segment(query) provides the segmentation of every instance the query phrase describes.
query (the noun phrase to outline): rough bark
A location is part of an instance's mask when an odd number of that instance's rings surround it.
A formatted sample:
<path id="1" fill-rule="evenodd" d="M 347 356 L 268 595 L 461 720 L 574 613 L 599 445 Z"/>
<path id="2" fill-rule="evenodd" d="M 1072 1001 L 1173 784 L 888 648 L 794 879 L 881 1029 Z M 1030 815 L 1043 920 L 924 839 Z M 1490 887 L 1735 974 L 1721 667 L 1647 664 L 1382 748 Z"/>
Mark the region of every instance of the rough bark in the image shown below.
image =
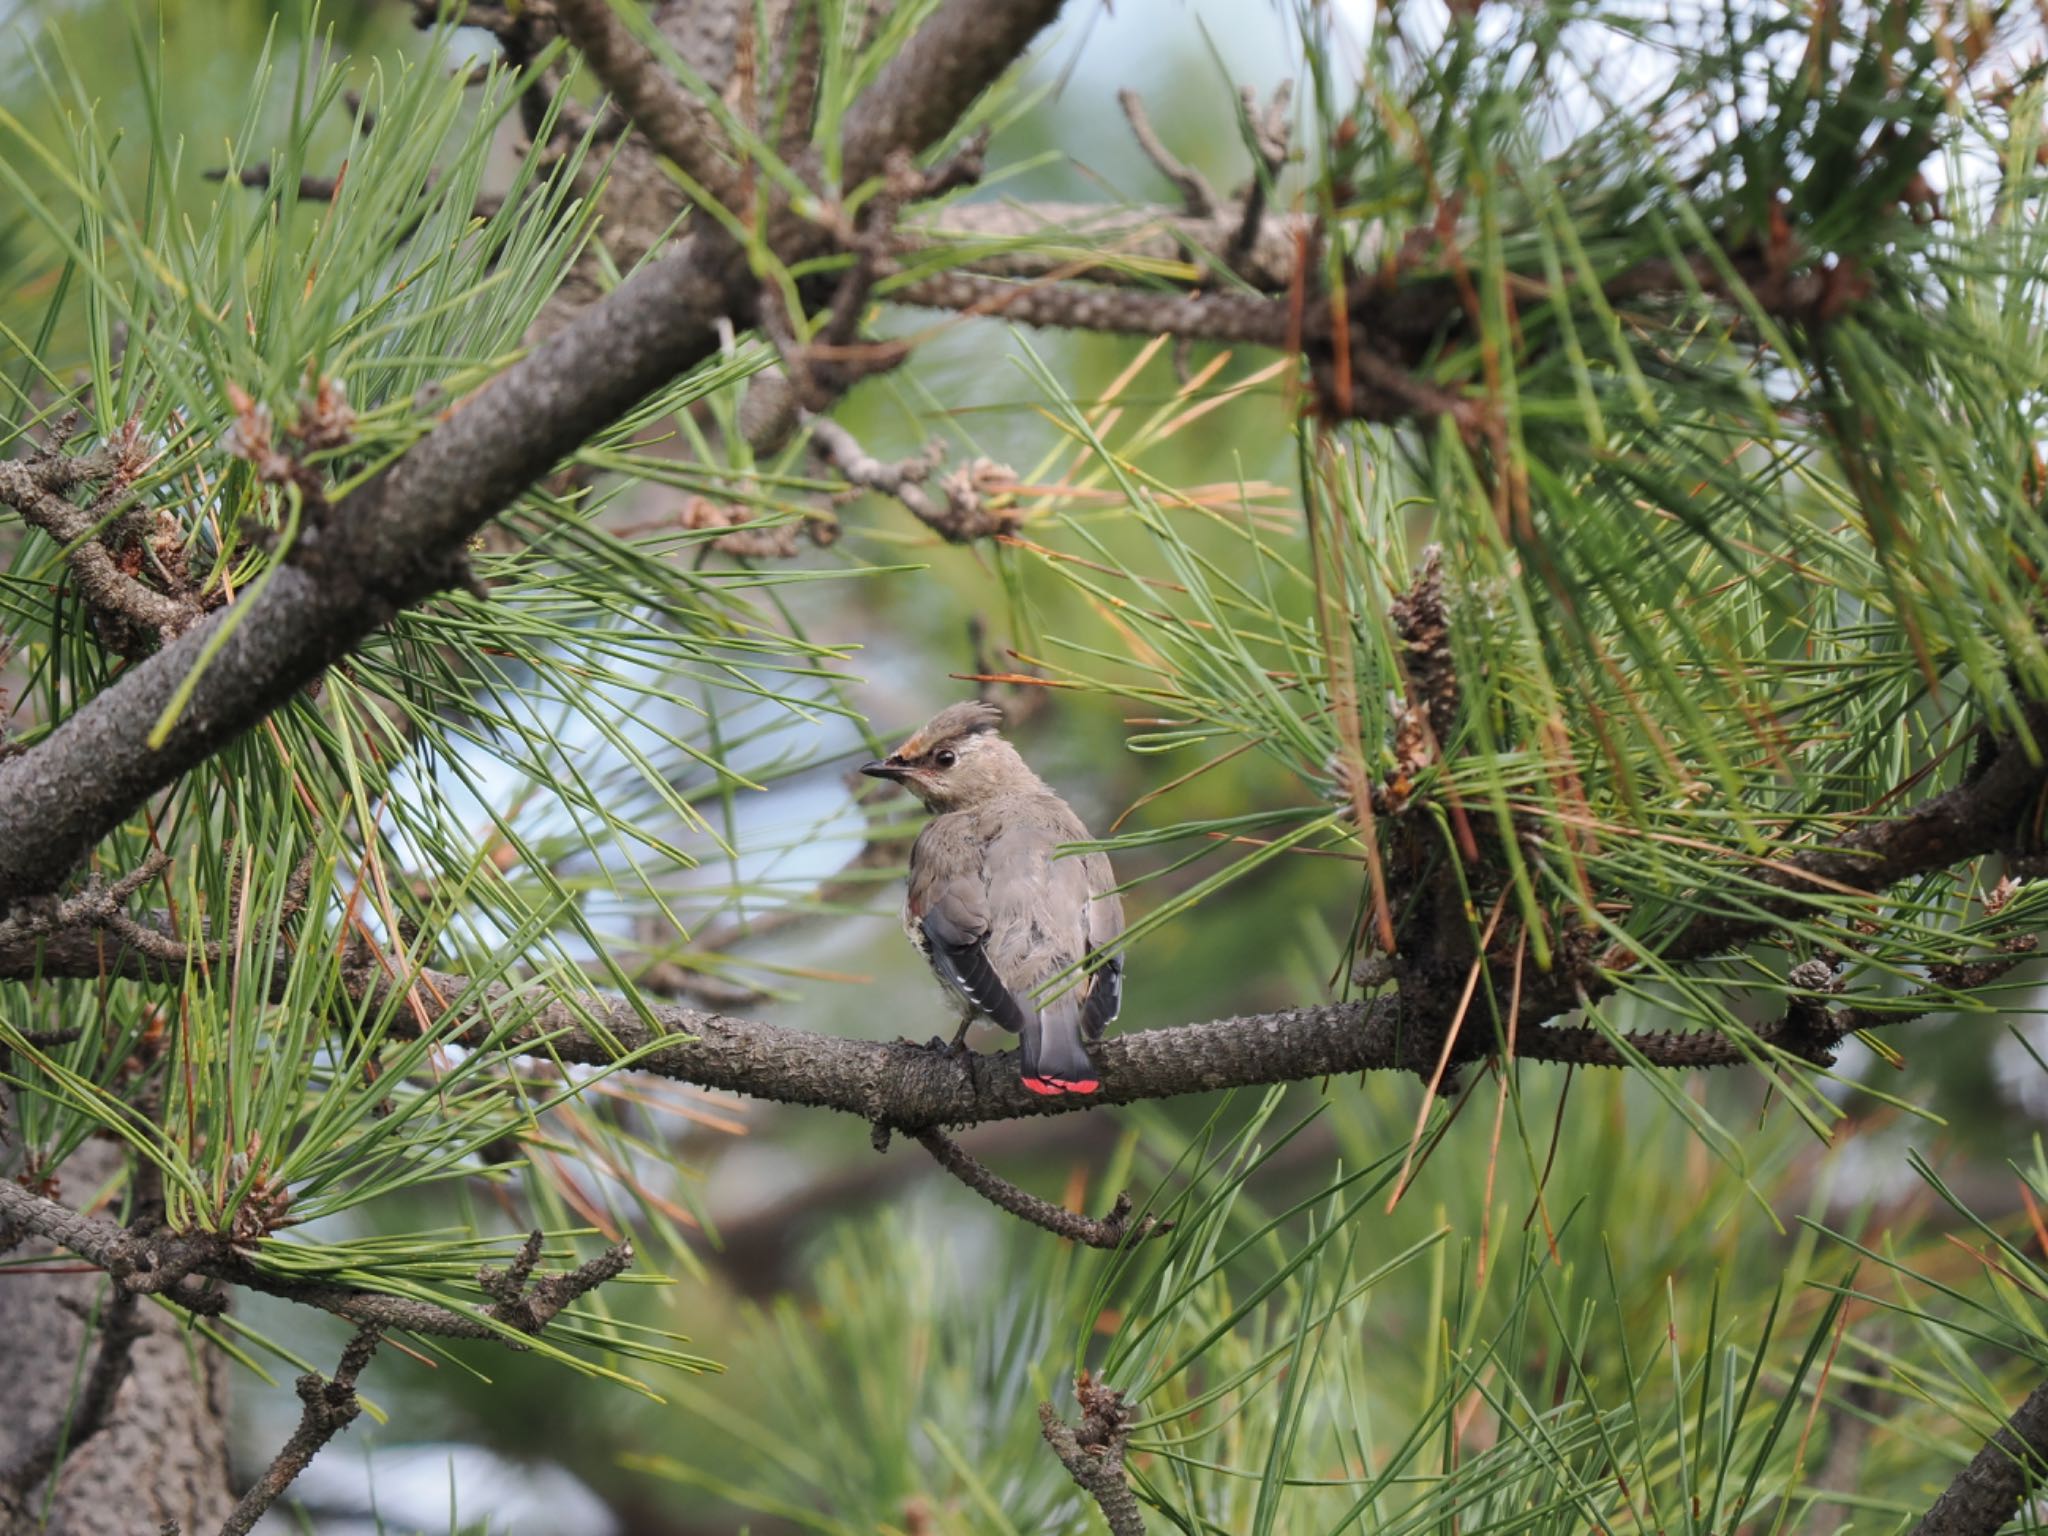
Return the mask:
<path id="1" fill-rule="evenodd" d="M 159 1307 L 145 1300 L 139 1316 L 149 1331 L 132 1346 L 129 1370 L 105 1427 L 81 1444 L 70 1446 L 52 1474 L 9 1510 L 0 1492 L 0 1536 L 142 1536 L 175 1519 L 188 1532 L 213 1532 L 232 1508 L 227 1447 L 227 1370 L 217 1352 Z M 59 1255 L 49 1244 L 30 1241 L 13 1250 L 11 1258 L 52 1259 L 35 1273 L 0 1271 L 0 1469 L 11 1465 L 71 1409 L 90 1354 L 84 1317 L 108 1291 L 106 1276 Z M 83 1196 L 115 1173 L 121 1156 L 113 1145 L 95 1140 L 59 1167 L 62 1184 Z M 0 1159 L 0 1177 L 12 1177 L 12 1164 Z"/>
<path id="2" fill-rule="evenodd" d="M 1939 1497 L 1914 1528 L 1913 1536 L 1991 1536 L 2014 1516 L 2028 1490 L 2039 1491 L 2048 1480 L 2048 1382 L 2036 1388 Z"/>

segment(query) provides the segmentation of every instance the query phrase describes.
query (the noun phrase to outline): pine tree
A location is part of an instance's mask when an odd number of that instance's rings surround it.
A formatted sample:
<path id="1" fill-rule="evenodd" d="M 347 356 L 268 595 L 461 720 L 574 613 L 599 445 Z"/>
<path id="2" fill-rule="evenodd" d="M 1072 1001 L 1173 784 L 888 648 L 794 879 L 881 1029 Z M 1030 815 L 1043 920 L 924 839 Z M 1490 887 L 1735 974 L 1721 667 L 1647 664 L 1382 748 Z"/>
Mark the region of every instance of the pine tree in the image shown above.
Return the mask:
<path id="1" fill-rule="evenodd" d="M 1914 1153 L 1928 1197 L 1915 1217 L 1829 1205 L 1824 1144 L 1870 1134 L 1868 1062 L 1918 1019 L 1921 1054 L 1982 1062 L 2047 919 L 2048 683 L 2043 18 L 2017 5 L 1826 4 L 1654 13 L 1603 0 L 1260 13 L 1298 53 L 1290 88 L 1203 97 L 1248 177 L 1221 191 L 1124 92 L 1129 134 L 1174 203 L 1110 199 L 1074 166 L 1034 161 L 1030 58 L 1071 61 L 1090 9 L 1049 0 L 416 3 L 335 18 L 172 5 L 21 18 L 24 64 L 0 81 L 0 644 L 0 1353 L 0 1530 L 249 1529 L 410 1355 L 551 1372 L 548 1391 L 670 1398 L 704 1427 L 677 1449 L 596 1443 L 645 1484 L 806 1529 L 1213 1531 L 2000 1529 L 2048 1474 L 2048 1159 L 2004 1133 L 2019 1205 L 1981 1216 L 1950 1165 Z M 920 640 L 964 607 L 1000 626 L 963 683 L 1069 719 L 1124 712 L 1134 806 L 1101 840 L 1131 881 L 1130 963 L 1180 955 L 1155 996 L 1249 996 L 1187 933 L 1305 957 L 1287 1008 L 1160 1017 L 1102 1045 L 1106 1108 L 1027 1094 L 1012 1058 L 831 1033 L 805 1017 L 836 984 L 761 945 L 889 907 L 913 822 L 869 787 L 775 829 L 751 807 L 803 800 L 854 747 L 886 751 L 857 641 Z M 692 1341 L 651 1284 L 701 1262 L 669 1117 L 708 1114 L 704 1091 L 836 1112 L 835 1139 L 914 1142 L 998 1213 L 999 1274 L 976 1281 L 924 1214 L 850 1214 L 816 1262 L 809 1321 L 785 1309 Z M 1096 1135 L 1100 1217 L 1027 1191 L 953 1133 L 1046 1115 Z M 299 1427 L 254 1480 L 224 1473 L 229 1378 L 296 1373 Z M 962 334 L 1006 358 L 1011 421 L 979 425 L 920 370 Z M 836 837 L 847 867 L 791 885 L 777 860 Z M 906 716 L 959 664 L 920 655 Z M 237 61 L 238 125 L 218 134 L 222 61 Z"/>

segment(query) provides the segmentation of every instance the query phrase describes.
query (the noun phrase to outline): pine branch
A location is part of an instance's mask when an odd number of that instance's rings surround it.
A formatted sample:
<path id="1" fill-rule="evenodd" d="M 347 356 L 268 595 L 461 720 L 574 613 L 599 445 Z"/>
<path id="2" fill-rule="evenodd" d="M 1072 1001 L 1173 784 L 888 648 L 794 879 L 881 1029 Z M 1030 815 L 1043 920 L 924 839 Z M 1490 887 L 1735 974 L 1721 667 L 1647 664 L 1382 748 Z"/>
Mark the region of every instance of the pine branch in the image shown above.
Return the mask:
<path id="1" fill-rule="evenodd" d="M 2029 1490 L 2039 1490 L 2048 1479 L 2048 1383 L 2037 1386 L 1948 1486 L 1913 1529 L 1913 1536 L 1991 1536 L 2013 1517 Z"/>
<path id="2" fill-rule="evenodd" d="M 303 173 L 297 181 L 296 196 L 300 202 L 317 203 L 332 202 L 339 194 L 344 182 L 344 175 L 324 176 Z M 275 174 L 269 161 L 263 161 L 242 168 L 233 174 L 237 184 L 247 189 L 266 190 L 272 185 Z M 482 193 L 473 198 L 470 216 L 475 219 L 490 219 L 503 211 L 505 199 L 498 194 Z M 210 181 L 226 181 L 230 174 L 225 168 L 214 168 L 203 172 L 204 178 Z M 415 233 L 424 219 L 423 215 L 406 226 L 402 238 L 408 238 Z"/>
<path id="3" fill-rule="evenodd" d="M 373 957 L 350 965 L 342 978 L 356 1003 L 385 1018 L 394 1036 L 428 1032 L 445 1043 L 586 1065 L 610 1065 L 629 1055 L 635 1069 L 766 1100 L 833 1109 L 909 1133 L 1118 1103 L 1380 1070 L 1432 1071 L 1439 1033 L 1462 1011 L 1461 988 L 1421 980 L 1391 996 L 1123 1034 L 1097 1046 L 1104 1087 L 1099 1096 L 1049 1098 L 1024 1091 L 1012 1054 L 955 1056 L 919 1045 L 856 1040 L 678 1006 L 655 1007 L 608 993 L 562 996 L 536 1006 L 530 990 L 426 969 L 408 974 Z M 1836 843 L 1776 860 L 1768 878 L 1788 894 L 1752 903 L 1762 913 L 1742 920 L 1701 915 L 1656 948 L 1666 963 L 1707 958 L 1770 933 L 1777 915 L 1797 909 L 1799 888 L 1872 890 L 2007 848 L 2025 813 L 2048 784 L 2048 773 L 2016 738 L 2001 743 L 1974 777 L 1898 817 L 1863 823 Z M 1731 1067 L 1753 1060 L 1753 1052 L 1717 1032 L 1636 1032 L 1614 1040 L 1590 1028 L 1548 1022 L 1610 994 L 1640 956 L 1617 948 L 1599 962 L 1566 963 L 1524 987 L 1516 1059 L 1594 1066 Z M 0 977 L 172 979 L 183 972 L 133 944 L 96 945 L 90 931 L 60 930 L 25 936 L 0 921 Z M 1847 1033 L 1904 1019 L 1912 1009 L 1826 1011 L 1813 999 L 1760 1036 L 1787 1060 L 1817 1061 Z M 1999 975 L 2024 952 L 2018 949 L 1934 977 L 1926 1002 Z M 1490 1054 L 1494 1043 L 1472 1032 L 1468 1061 Z"/>
<path id="4" fill-rule="evenodd" d="M 380 1333 L 401 1331 L 447 1338 L 494 1341 L 516 1350 L 525 1348 L 520 1338 L 537 1335 L 568 1305 L 628 1269 L 635 1258 L 630 1243 L 617 1244 L 568 1272 L 535 1276 L 540 1234 L 533 1234 L 507 1270 L 484 1267 L 476 1278 L 492 1303 L 470 1312 L 359 1288 L 274 1276 L 233 1246 L 228 1237 L 210 1232 L 145 1231 L 80 1213 L 9 1180 L 0 1179 L 0 1233 L 38 1235 L 109 1274 L 120 1286 L 133 1293 L 159 1295 L 172 1304 L 203 1315 L 218 1315 L 226 1299 L 206 1281 L 238 1285 L 322 1310 Z"/>
<path id="5" fill-rule="evenodd" d="M 1014 282 L 966 271 L 952 271 L 909 281 L 886 292 L 889 301 L 999 318 L 1028 326 L 1087 330 L 1098 333 L 1151 336 L 1166 333 L 1185 339 L 1257 345 L 1283 351 L 1290 346 L 1290 308 L 1284 300 L 1236 292 L 1187 293 L 1111 287 L 1105 284 L 1054 281 Z"/>
<path id="6" fill-rule="evenodd" d="M 1016 247 L 975 255 L 961 263 L 971 273 L 1010 278 L 1081 277 L 1102 286 L 1157 281 L 1139 274 L 1167 263 L 1186 263 L 1229 274 L 1258 292 L 1283 293 L 1295 278 L 1306 245 L 1313 235 L 1313 221 L 1303 214 L 1268 212 L 1249 227 L 1249 206 L 1223 202 L 1205 218 L 1157 206 L 1054 202 L 976 202 L 951 204 L 907 229 L 903 256 L 920 254 L 927 245 L 974 246 L 1013 241 Z"/>
<path id="7" fill-rule="evenodd" d="M 1305 353 L 1323 410 L 1330 416 L 1385 423 L 1448 418 L 1470 439 L 1489 424 L 1486 405 L 1463 387 L 1444 387 L 1425 376 L 1446 338 L 1468 324 L 1456 279 L 1410 272 L 1397 260 L 1382 281 L 1359 280 L 1346 308 L 1333 316 L 1327 302 L 1295 303 L 1314 227 L 1297 226 L 1292 254 L 1275 246 L 1256 262 L 1261 293 L 1114 287 L 1093 255 L 1063 264 L 1044 259 L 1009 271 L 1037 281 L 1007 281 L 993 273 L 1005 269 L 982 262 L 901 282 L 884 295 L 894 302 L 997 318 L 1028 326 L 1251 345 Z M 1663 307 L 1711 297 L 1741 320 L 1746 304 L 1800 326 L 1823 328 L 1865 295 L 1864 279 L 1851 263 L 1821 263 L 1796 271 L 1789 252 L 1747 242 L 1712 253 L 1697 251 L 1682 261 L 1644 261 L 1600 281 L 1606 301 Z M 1253 196 L 1217 247 L 1204 234 L 1195 244 L 1215 251 L 1224 271 L 1246 270 L 1275 222 L 1265 216 L 1262 199 Z M 1517 295 L 1532 301 L 1556 298 L 1548 283 L 1517 275 Z M 1584 278 L 1568 271 L 1559 293 L 1568 295 Z"/>

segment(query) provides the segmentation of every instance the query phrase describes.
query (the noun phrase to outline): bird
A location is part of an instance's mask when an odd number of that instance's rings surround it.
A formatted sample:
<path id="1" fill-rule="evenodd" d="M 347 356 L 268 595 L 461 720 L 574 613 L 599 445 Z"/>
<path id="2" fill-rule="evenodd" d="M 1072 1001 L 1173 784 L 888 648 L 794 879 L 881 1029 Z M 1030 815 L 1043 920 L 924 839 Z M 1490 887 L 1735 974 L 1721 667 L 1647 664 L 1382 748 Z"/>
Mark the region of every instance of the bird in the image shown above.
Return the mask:
<path id="1" fill-rule="evenodd" d="M 976 699 L 944 708 L 886 758 L 863 764 L 861 773 L 903 785 L 933 816 L 912 845 L 903 912 L 904 929 L 961 1011 L 951 1050 L 964 1050 L 968 1027 L 981 1016 L 1021 1036 L 1023 1087 L 1040 1096 L 1091 1095 L 1101 1091 L 1101 1075 L 1087 1051 L 1121 1012 L 1124 956 L 1109 949 L 1123 932 L 1123 914 L 1109 859 L 1101 852 L 1055 858 L 1059 845 L 1086 841 L 1089 833 L 1076 813 L 1033 771 L 1000 732 L 1000 708 Z"/>

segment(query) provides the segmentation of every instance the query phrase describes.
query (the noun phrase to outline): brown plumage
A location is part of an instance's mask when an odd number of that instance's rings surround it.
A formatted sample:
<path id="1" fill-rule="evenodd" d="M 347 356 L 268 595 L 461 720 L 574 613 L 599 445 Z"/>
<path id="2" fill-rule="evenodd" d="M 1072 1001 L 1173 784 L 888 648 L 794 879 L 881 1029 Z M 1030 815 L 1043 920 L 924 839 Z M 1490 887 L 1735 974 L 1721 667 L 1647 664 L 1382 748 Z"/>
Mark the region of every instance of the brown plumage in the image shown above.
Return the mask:
<path id="1" fill-rule="evenodd" d="M 1101 1081 L 1085 1050 L 1115 1018 L 1122 1002 L 1122 955 L 1104 958 L 1093 970 L 1052 981 L 1114 942 L 1124 925 L 1109 860 L 1101 852 L 1055 859 L 1055 848 L 1089 838 L 1079 819 L 998 733 L 1000 710 L 970 701 L 943 710 L 886 759 L 865 764 L 861 772 L 902 783 L 935 815 L 913 844 L 904 912 L 905 931 L 962 1007 L 958 1047 L 972 1018 L 983 1016 L 1021 1035 L 1024 1086 L 1040 1094 L 1096 1093 Z"/>

